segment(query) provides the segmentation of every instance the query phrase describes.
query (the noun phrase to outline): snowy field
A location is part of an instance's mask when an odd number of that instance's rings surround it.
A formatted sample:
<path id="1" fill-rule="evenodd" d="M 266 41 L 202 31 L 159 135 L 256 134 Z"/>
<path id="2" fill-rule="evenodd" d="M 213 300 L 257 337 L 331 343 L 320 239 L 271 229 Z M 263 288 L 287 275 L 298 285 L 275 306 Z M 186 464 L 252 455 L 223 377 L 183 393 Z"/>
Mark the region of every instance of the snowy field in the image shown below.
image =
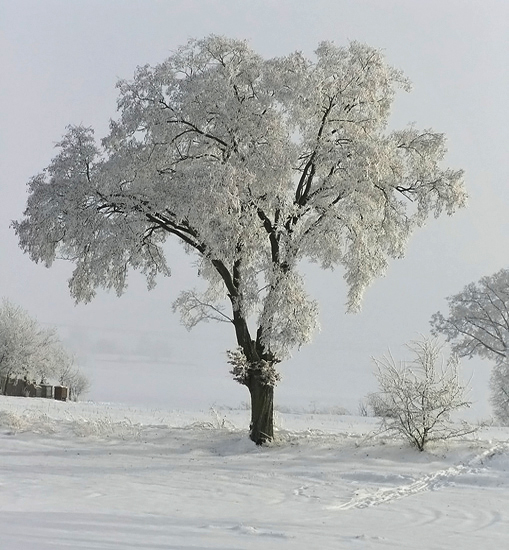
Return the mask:
<path id="1" fill-rule="evenodd" d="M 370 435 L 377 422 L 369 418 L 315 414 L 277 414 L 278 442 L 269 447 L 257 448 L 247 438 L 248 411 L 218 411 L 190 412 L 136 409 L 118 405 L 87 403 L 76 404 L 37 399 L 0 397 L 0 550 L 98 549 L 107 550 L 220 549 L 426 549 L 484 550 L 505 548 L 509 538 L 509 429 L 485 428 L 475 436 L 434 446 L 422 454 L 400 442 Z"/>

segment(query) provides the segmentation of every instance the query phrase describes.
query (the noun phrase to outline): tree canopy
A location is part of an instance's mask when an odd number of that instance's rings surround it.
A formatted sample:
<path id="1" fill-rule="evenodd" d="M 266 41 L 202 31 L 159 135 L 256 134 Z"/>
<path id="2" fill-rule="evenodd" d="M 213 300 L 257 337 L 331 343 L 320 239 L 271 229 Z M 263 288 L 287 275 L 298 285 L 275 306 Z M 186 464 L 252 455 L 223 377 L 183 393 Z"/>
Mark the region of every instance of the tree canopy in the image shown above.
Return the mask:
<path id="1" fill-rule="evenodd" d="M 258 442 L 271 437 L 271 425 L 258 426 L 258 417 L 272 415 L 272 388 L 277 376 L 273 366 L 289 356 L 291 350 L 309 341 L 318 323 L 318 305 L 307 295 L 298 267 L 302 260 L 316 262 L 324 268 L 342 267 L 348 288 L 347 309 L 358 310 L 365 288 L 384 272 L 391 258 L 402 258 L 409 235 L 431 215 L 451 214 L 466 201 L 461 171 L 440 167 L 446 150 L 444 134 L 409 126 L 402 130 L 388 131 L 390 108 L 398 89 L 409 90 L 409 83 L 402 73 L 388 65 L 380 51 L 354 41 L 346 48 L 323 42 L 311 60 L 298 51 L 282 58 L 263 59 L 241 40 L 213 36 L 190 41 L 159 65 L 139 67 L 132 81 L 119 81 L 118 120 L 111 122 L 110 134 L 98 146 L 89 127 L 70 126 L 50 167 L 30 181 L 28 202 L 23 220 L 13 223 L 22 248 L 32 259 L 49 265 L 59 256 L 76 263 L 69 289 L 76 300 L 89 301 L 99 286 L 123 293 L 129 267 L 143 271 L 151 288 L 158 274 L 170 275 L 163 242 L 170 236 L 178 238 L 198 259 L 198 272 L 208 283 L 207 291 L 185 290 L 175 304 L 188 328 L 209 317 L 233 323 L 240 354 L 232 358 L 235 378 L 249 387 L 253 399 L 252 438 Z"/>

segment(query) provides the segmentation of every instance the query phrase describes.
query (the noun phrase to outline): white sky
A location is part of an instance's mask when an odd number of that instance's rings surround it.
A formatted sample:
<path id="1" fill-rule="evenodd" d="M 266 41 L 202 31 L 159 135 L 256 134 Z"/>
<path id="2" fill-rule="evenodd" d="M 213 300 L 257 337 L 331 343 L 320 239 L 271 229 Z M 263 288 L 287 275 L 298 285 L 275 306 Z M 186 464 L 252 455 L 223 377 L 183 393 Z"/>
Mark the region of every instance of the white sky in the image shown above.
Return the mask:
<path id="1" fill-rule="evenodd" d="M 92 304 L 75 306 L 68 293 L 66 281 L 72 267 L 61 263 L 48 270 L 32 263 L 19 249 L 9 222 L 21 216 L 26 198 L 26 181 L 48 165 L 67 124 L 93 125 L 99 138 L 106 133 L 109 119 L 115 116 L 117 78 L 131 78 L 137 65 L 159 63 L 188 39 L 213 33 L 248 39 L 253 48 L 267 57 L 299 50 L 311 56 L 319 41 L 332 40 L 341 45 L 356 39 L 385 50 L 389 63 L 403 70 L 414 84 L 414 92 L 397 97 L 392 122 L 398 127 L 414 121 L 419 127 L 443 131 L 449 138 L 448 166 L 465 169 L 470 201 L 469 208 L 452 217 L 433 221 L 413 237 L 406 258 L 392 265 L 386 277 L 376 282 L 366 294 L 362 314 L 344 314 L 345 290 L 341 273 L 308 273 L 310 292 L 320 301 L 322 332 L 282 367 L 284 378 L 275 395 L 279 403 L 294 405 L 343 405 L 355 411 L 359 399 L 375 388 L 370 357 L 382 355 L 389 346 L 397 356 L 402 344 L 428 331 L 430 315 L 445 306 L 444 298 L 480 277 L 507 266 L 509 183 L 509 109 L 506 102 L 509 85 L 509 3 L 505 0 L 221 0 L 15 0 L 0 0 L 0 294 L 25 308 L 41 322 L 57 326 L 63 336 L 73 342 L 95 383 L 91 398 L 174 405 L 207 406 L 213 403 L 236 404 L 247 399 L 247 391 L 230 380 L 223 350 L 234 346 L 233 331 L 228 325 L 203 325 L 188 335 L 170 306 L 180 290 L 195 283 L 189 260 L 175 248 L 172 279 L 164 280 L 149 294 L 139 276 L 133 276 L 131 286 L 121 299 L 101 293 Z M 488 362 L 464 361 L 466 374 L 474 373 L 475 414 L 488 415 Z M 91 352 L 116 348 L 131 356 L 121 364 L 102 362 Z M 140 370 L 134 352 L 152 347 L 160 363 L 145 362 Z"/>

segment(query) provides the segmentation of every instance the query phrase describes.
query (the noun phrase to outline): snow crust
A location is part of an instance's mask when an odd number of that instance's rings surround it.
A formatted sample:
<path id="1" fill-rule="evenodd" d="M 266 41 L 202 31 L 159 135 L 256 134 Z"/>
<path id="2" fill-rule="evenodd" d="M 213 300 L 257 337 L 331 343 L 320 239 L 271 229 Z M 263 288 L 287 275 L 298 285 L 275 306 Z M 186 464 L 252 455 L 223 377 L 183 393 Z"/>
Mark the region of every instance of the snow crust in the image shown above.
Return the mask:
<path id="1" fill-rule="evenodd" d="M 248 411 L 211 410 L 194 412 L 140 409 L 114 404 L 71 403 L 1 396 L 0 403 L 0 546 L 2 550 L 90 549 L 115 550 L 296 548 L 301 549 L 499 549 L 508 537 L 509 503 L 509 428 L 483 428 L 477 435 L 433 446 L 422 454 L 408 447 L 404 442 L 372 434 L 377 419 L 334 415 L 277 413 L 278 439 L 273 445 L 258 449 L 247 437 Z"/>

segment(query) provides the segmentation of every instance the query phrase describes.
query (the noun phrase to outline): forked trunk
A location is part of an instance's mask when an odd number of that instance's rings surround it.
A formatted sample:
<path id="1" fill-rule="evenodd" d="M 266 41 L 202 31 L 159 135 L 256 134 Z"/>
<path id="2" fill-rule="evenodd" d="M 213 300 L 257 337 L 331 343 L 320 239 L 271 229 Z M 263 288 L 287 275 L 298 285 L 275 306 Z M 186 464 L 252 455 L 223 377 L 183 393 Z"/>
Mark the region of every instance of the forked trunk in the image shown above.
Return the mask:
<path id="1" fill-rule="evenodd" d="M 279 378 L 274 368 L 274 359 L 270 353 L 266 353 L 260 343 L 261 329 L 258 330 L 256 342 L 251 339 L 247 323 L 234 299 L 232 297 L 233 311 L 233 321 L 240 353 L 231 353 L 229 363 L 233 365 L 232 373 L 236 381 L 244 385 L 249 389 L 251 397 L 251 410 L 250 439 L 258 445 L 262 445 L 273 439 L 273 408 L 274 386 Z"/>
<path id="2" fill-rule="evenodd" d="M 264 384 L 260 377 L 255 375 L 251 377 L 248 386 L 251 397 L 251 413 L 250 436 L 252 441 L 259 445 L 269 442 L 273 439 L 274 432 L 273 421 L 273 407 L 274 387 L 270 385 Z"/>

